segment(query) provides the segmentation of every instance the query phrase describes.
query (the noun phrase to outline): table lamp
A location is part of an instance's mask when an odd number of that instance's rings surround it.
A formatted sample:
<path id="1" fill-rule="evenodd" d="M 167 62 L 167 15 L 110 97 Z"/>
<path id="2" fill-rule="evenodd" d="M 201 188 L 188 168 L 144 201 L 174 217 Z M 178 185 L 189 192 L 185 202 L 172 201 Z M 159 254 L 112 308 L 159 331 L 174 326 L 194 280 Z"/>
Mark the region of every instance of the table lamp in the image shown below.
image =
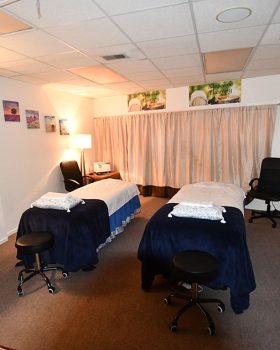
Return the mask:
<path id="1" fill-rule="evenodd" d="M 75 148 L 79 148 L 81 151 L 80 165 L 80 169 L 83 177 L 84 176 L 86 175 L 85 163 L 84 152 L 85 149 L 91 149 L 92 147 L 92 141 L 91 134 L 77 134 L 72 136 L 72 146 Z"/>

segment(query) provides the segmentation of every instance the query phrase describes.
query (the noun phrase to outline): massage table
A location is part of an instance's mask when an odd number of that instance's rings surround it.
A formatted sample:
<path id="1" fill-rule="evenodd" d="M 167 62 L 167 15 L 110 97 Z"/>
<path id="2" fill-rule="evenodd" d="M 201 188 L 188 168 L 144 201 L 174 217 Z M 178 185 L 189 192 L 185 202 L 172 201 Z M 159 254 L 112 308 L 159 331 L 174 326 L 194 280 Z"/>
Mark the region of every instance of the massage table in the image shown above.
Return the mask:
<path id="1" fill-rule="evenodd" d="M 72 196 L 83 199 L 84 204 L 81 203 L 77 205 L 68 212 L 64 210 L 39 208 L 34 206 L 23 213 L 20 220 L 17 233 L 17 238 L 29 232 L 44 231 L 49 231 L 53 233 L 55 237 L 55 246 L 42 255 L 43 260 L 49 264 L 58 264 L 63 266 L 65 271 L 72 272 L 80 270 L 91 270 L 98 262 L 98 251 L 124 230 L 124 228 L 134 217 L 140 210 L 139 190 L 135 184 L 115 179 L 106 179 L 89 184 L 69 193 Z M 23 262 L 26 267 L 30 267 L 34 261 L 33 256 L 23 255 L 17 254 L 17 258 Z"/>
<path id="2" fill-rule="evenodd" d="M 142 289 L 146 291 L 150 290 L 156 275 L 161 274 L 166 277 L 170 276 L 173 256 L 182 250 L 199 250 L 207 252 L 215 256 L 220 264 L 219 272 L 215 280 L 206 286 L 216 289 L 230 289 L 231 306 L 235 313 L 240 313 L 249 307 L 249 294 L 256 288 L 254 274 L 246 241 L 246 236 L 243 207 L 245 195 L 242 189 L 237 185 L 212 182 L 204 182 L 184 186 L 170 201 L 155 213 L 146 225 L 138 250 L 138 257 L 141 262 L 142 276 Z M 170 214 L 178 203 L 214 203 L 219 206 L 223 206 L 226 211 L 223 215 L 224 220 L 215 220 L 172 216 Z"/>

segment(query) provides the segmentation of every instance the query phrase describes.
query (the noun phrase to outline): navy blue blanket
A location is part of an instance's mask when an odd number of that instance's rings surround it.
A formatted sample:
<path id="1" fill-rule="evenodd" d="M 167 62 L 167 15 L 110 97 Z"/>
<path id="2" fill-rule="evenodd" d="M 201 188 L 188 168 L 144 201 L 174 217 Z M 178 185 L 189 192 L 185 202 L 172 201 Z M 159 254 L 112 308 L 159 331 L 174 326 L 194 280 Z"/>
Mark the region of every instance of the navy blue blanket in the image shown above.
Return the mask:
<path id="1" fill-rule="evenodd" d="M 230 288 L 231 302 L 232 309 L 238 314 L 249 307 L 249 293 L 253 291 L 256 287 L 254 275 L 246 241 L 246 235 L 244 219 L 240 210 L 232 207 L 225 207 L 227 212 L 223 214 L 227 223 L 223 224 L 218 221 L 176 217 L 167 217 L 176 203 L 168 203 L 159 209 L 153 216 L 148 223 L 146 227 L 138 249 L 138 257 L 142 264 L 142 289 L 149 290 L 152 285 L 155 275 L 162 274 L 166 276 L 170 276 L 172 258 L 177 252 L 185 250 L 199 250 L 208 252 L 213 255 L 219 260 L 220 266 L 218 277 L 211 283 L 207 285 L 212 288 L 221 289 Z"/>
<path id="2" fill-rule="evenodd" d="M 84 204 L 80 204 L 71 209 L 71 213 L 63 210 L 32 208 L 25 211 L 22 215 L 20 220 L 17 234 L 17 238 L 26 233 L 38 231 L 49 231 L 53 233 L 55 237 L 55 245 L 47 252 L 42 254 L 43 260 L 50 264 L 58 264 L 63 265 L 65 271 L 73 272 L 82 269 L 87 270 L 92 268 L 98 261 L 96 250 L 100 244 L 105 242 L 110 235 L 109 217 L 107 205 L 102 200 L 92 199 L 87 199 Z M 29 268 L 32 265 L 34 260 L 33 256 L 17 254 L 17 258 L 23 261 L 24 265 Z"/>

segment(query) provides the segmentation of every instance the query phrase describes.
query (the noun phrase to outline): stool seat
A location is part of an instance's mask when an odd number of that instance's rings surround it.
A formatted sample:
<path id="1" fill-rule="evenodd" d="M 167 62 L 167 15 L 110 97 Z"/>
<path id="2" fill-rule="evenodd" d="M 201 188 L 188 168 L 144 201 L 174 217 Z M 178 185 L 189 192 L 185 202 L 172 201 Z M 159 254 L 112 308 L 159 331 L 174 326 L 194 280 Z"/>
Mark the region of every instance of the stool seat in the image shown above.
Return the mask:
<path id="1" fill-rule="evenodd" d="M 217 259 L 209 253 L 200 251 L 182 251 L 173 257 L 173 266 L 182 274 L 184 282 L 195 282 L 201 284 L 205 284 L 213 280 L 216 276 L 218 272 L 219 266 Z"/>
<path id="2" fill-rule="evenodd" d="M 208 321 L 208 330 L 210 335 L 214 335 L 216 331 L 214 323 L 210 315 L 202 305 L 202 303 L 218 303 L 217 310 L 222 313 L 225 309 L 224 303 L 218 299 L 202 298 L 198 296 L 198 284 L 206 284 L 214 280 L 218 273 L 219 269 L 219 264 L 217 259 L 209 253 L 201 251 L 182 251 L 175 255 L 172 260 L 174 276 L 179 277 L 184 280 L 183 281 L 191 284 L 191 296 L 187 296 L 186 294 L 178 293 L 173 293 L 167 296 L 164 300 L 166 304 L 171 304 L 171 299 L 176 298 L 185 300 L 186 304 L 179 310 L 173 319 L 169 324 L 170 331 L 174 331 L 177 329 L 178 321 L 182 314 L 190 308 L 190 307 L 195 306 L 201 311 Z"/>
<path id="3" fill-rule="evenodd" d="M 15 245 L 18 250 L 19 253 L 24 254 L 34 254 L 43 252 L 49 249 L 53 246 L 54 242 L 54 238 L 52 233 L 43 231 L 39 231 L 41 232 L 34 232 L 25 234 L 18 238 Z"/>
<path id="4" fill-rule="evenodd" d="M 47 286 L 49 293 L 54 293 L 55 289 L 51 284 L 49 279 L 44 272 L 48 271 L 61 270 L 63 277 L 68 277 L 68 272 L 64 271 L 64 268 L 60 266 L 48 266 L 47 262 L 42 263 L 40 254 L 48 250 L 53 247 L 54 243 L 54 236 L 51 232 L 43 231 L 33 232 L 24 234 L 16 240 L 15 246 L 20 254 L 30 254 L 35 255 L 35 264 L 33 268 L 26 268 L 20 271 L 18 277 L 19 285 L 18 283 L 17 293 L 19 297 L 23 295 L 22 285 L 29 280 L 34 276 L 40 274 L 44 280 Z M 23 276 L 24 272 L 26 275 L 25 279 Z"/>

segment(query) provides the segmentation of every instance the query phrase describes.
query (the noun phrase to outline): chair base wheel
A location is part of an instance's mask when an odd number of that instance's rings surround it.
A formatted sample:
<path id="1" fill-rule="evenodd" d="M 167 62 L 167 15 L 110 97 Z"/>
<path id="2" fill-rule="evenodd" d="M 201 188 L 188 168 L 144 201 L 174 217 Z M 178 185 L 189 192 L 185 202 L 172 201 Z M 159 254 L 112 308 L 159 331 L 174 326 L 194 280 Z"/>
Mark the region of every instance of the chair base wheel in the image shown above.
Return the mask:
<path id="1" fill-rule="evenodd" d="M 216 334 L 216 330 L 214 325 L 209 325 L 208 330 L 209 335 L 212 336 Z"/>
<path id="2" fill-rule="evenodd" d="M 55 288 L 52 286 L 47 288 L 49 289 L 48 290 L 50 294 L 53 294 L 55 292 Z"/>
<path id="3" fill-rule="evenodd" d="M 173 322 L 172 321 L 169 325 L 169 328 L 171 332 L 175 332 L 177 329 L 177 323 Z"/>

